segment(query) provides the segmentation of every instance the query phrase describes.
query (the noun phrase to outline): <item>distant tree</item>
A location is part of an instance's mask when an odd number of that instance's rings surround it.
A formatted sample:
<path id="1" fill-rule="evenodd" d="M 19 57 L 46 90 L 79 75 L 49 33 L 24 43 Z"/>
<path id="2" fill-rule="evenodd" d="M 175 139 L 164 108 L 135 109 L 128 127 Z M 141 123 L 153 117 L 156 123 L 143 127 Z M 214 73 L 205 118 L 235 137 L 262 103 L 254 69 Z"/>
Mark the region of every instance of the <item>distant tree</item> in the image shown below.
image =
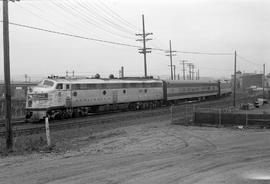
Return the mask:
<path id="1" fill-rule="evenodd" d="M 114 79 L 115 78 L 113 74 L 110 74 L 109 77 L 109 79 Z"/>
<path id="2" fill-rule="evenodd" d="M 100 74 L 97 73 L 95 76 L 96 79 L 100 79 Z"/>

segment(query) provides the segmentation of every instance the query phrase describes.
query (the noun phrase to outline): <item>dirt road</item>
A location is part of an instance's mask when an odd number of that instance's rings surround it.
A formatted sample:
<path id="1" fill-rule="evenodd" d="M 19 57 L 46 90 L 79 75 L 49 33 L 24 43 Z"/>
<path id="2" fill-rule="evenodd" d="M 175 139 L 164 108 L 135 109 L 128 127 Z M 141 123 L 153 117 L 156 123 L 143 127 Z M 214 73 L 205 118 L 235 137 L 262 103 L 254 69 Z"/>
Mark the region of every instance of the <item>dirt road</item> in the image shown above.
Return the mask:
<path id="1" fill-rule="evenodd" d="M 270 132 L 266 130 L 237 130 L 210 128 L 192 127 L 188 127 L 176 125 L 171 125 L 166 121 L 161 121 L 115 129 L 95 134 L 90 137 L 82 137 L 72 140 L 72 144 L 86 144 L 82 149 L 59 154 L 34 154 L 26 156 L 14 156 L 0 159 L 0 183 L 17 183 L 24 184 L 37 183 L 60 184 L 64 183 L 77 184 L 81 183 L 102 184 L 104 183 L 109 184 L 128 183 L 133 184 L 147 184 L 151 183 L 156 184 L 172 184 L 177 183 L 186 184 L 203 183 L 208 184 L 215 183 L 270 183 Z"/>

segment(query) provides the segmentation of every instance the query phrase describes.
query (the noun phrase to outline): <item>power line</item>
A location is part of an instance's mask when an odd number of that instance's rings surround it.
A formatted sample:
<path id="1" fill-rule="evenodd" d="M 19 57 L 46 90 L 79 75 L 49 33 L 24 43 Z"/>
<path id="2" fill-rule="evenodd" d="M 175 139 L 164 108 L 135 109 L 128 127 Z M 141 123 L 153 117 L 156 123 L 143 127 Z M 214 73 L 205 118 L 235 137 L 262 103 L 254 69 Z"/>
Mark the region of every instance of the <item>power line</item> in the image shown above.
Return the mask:
<path id="1" fill-rule="evenodd" d="M 88 37 L 83 36 L 74 34 L 66 33 L 58 31 L 51 30 L 49 29 L 41 28 L 33 26 L 26 25 L 12 22 L 9 22 L 10 25 L 12 25 L 26 28 L 30 29 L 37 30 L 45 32 L 53 33 L 55 34 L 67 36 L 77 38 L 99 42 L 111 44 L 115 45 L 119 45 L 124 46 L 136 48 L 141 48 L 140 46 L 124 43 L 111 41 Z M 199 54 L 197 53 L 204 54 L 211 54 L 220 55 L 230 55 L 227 53 L 211 53 L 193 52 L 187 52 L 190 54 L 195 54 L 193 53 Z M 156 48 L 152 48 L 152 50 L 162 51 L 169 52 L 168 50 L 164 49 Z M 181 52 L 182 54 L 182 51 L 173 51 L 176 52 Z M 2 21 L 0 21 L 0 22 L 4 22 Z"/>
<path id="2" fill-rule="evenodd" d="M 90 7 L 86 6 L 80 2 L 75 3 L 77 4 L 77 8 L 82 7 L 79 9 L 83 11 L 80 12 L 84 12 L 87 13 L 91 12 L 92 16 L 96 16 L 94 17 L 101 22 L 106 24 L 114 29 L 125 33 L 130 35 L 134 35 L 134 32 L 133 32 L 126 28 L 121 25 L 120 25 L 117 23 L 116 23 L 109 18 L 100 14 L 97 9 L 96 11 L 94 10 Z"/>
<path id="3" fill-rule="evenodd" d="M 98 22 L 92 18 L 84 14 L 83 15 L 83 11 L 79 11 L 71 5 L 69 3 L 63 2 L 59 2 L 59 1 L 55 2 L 56 1 L 49 1 L 51 2 L 56 6 L 57 6 L 65 11 L 69 14 L 73 14 L 73 16 L 77 18 L 79 17 L 81 19 L 78 19 L 89 25 L 95 26 L 95 27 L 113 35 L 127 39 L 129 39 L 133 40 L 135 38 L 133 38 L 116 33 L 108 30 L 108 28 L 104 28 L 104 25 L 102 25 Z M 91 19 L 91 21 L 88 20 Z"/>
<path id="4" fill-rule="evenodd" d="M 112 16 L 115 17 L 119 18 L 119 20 L 128 26 L 133 29 L 135 29 L 136 33 L 139 29 L 140 32 L 141 29 L 136 26 L 128 21 L 122 17 L 108 6 L 102 1 L 98 1 L 99 3 L 103 5 L 106 9 L 108 9 Z M 102 7 L 101 8 L 102 10 Z"/>
<path id="5" fill-rule="evenodd" d="M 120 24 L 115 22 L 114 20 L 116 20 L 118 22 L 120 21 L 112 18 L 115 18 L 110 14 L 109 16 L 106 12 L 102 7 L 96 8 L 95 6 L 91 6 L 90 4 L 83 2 L 78 2 L 79 5 L 83 8 L 89 11 L 93 10 L 92 12 L 97 16 L 99 17 L 110 24 L 111 27 L 112 25 L 121 31 L 125 31 L 123 32 L 133 35 L 135 34 L 133 33 L 137 31 L 129 27 L 126 26 L 125 27 L 121 21 Z"/>
<path id="6" fill-rule="evenodd" d="M 249 60 L 244 57 L 239 55 L 240 54 L 236 54 L 238 55 L 236 56 L 244 61 L 257 66 L 261 66 L 260 65 Z"/>
<path id="7" fill-rule="evenodd" d="M 27 7 L 23 7 L 18 3 L 16 3 L 16 5 L 25 11 L 31 14 L 31 15 L 43 20 L 44 21 L 52 25 L 57 28 L 61 29 L 63 29 L 48 19 L 41 16 L 37 14 L 33 11 L 29 9 L 25 8 Z M 32 5 L 31 4 L 32 7 L 36 8 L 38 7 L 35 7 Z"/>
<path id="8" fill-rule="evenodd" d="M 215 71 L 232 71 L 232 69 L 228 69 L 214 68 L 202 67 L 198 67 L 201 69 Z"/>
<path id="9" fill-rule="evenodd" d="M 191 54 L 206 55 L 233 55 L 233 53 L 216 53 L 202 52 L 195 52 L 181 51 L 177 51 L 175 52 L 187 54 Z"/>
<path id="10" fill-rule="evenodd" d="M 140 48 L 140 46 L 133 45 L 124 43 L 117 42 L 104 40 L 100 39 L 87 37 L 73 34 L 65 33 L 57 31 L 50 30 L 48 29 L 40 28 L 32 26 L 21 24 L 16 23 L 12 22 L 9 22 L 10 25 L 12 25 L 26 28 L 31 29 L 37 30 L 45 32 L 53 33 L 55 34 L 67 36 L 77 38 L 99 42 L 111 44 L 116 45 L 131 47 L 136 48 Z M 2 20 L 1 22 L 3 22 Z"/>
<path id="11" fill-rule="evenodd" d="M 175 50 L 175 52 L 180 53 L 186 54 L 190 54 L 205 55 L 233 55 L 233 53 L 216 53 L 212 52 L 214 53 L 208 52 L 197 52 L 187 51 L 183 51 Z M 168 50 L 157 48 L 152 48 L 152 50 L 160 51 L 165 52 L 169 52 Z"/>
<path id="12" fill-rule="evenodd" d="M 60 13 L 65 17 L 66 20 L 68 15 L 70 17 L 68 18 L 69 20 L 72 19 L 76 18 L 74 17 L 65 10 L 64 8 L 53 1 L 48 1 L 50 6 L 52 6 L 54 9 L 55 7 L 61 10 L 57 12 Z M 84 32 L 86 31 L 84 30 L 89 30 L 89 28 L 87 28 L 86 29 L 85 24 L 82 25 L 84 25 L 83 27 L 80 23 L 79 25 L 77 20 L 76 19 L 76 24 L 72 24 L 72 22 L 71 21 L 63 20 L 62 19 L 62 23 L 63 21 L 67 24 L 72 28 L 76 27 L 75 29 L 77 28 Z M 95 30 L 91 30 L 92 33 Z"/>
<path id="13" fill-rule="evenodd" d="M 81 17 L 79 18 L 85 22 L 86 23 L 95 26 L 97 28 L 114 35 L 124 38 L 132 39 L 133 41 L 133 38 L 128 37 L 108 30 L 108 28 L 104 28 L 104 25 L 103 25 L 99 22 L 91 17 L 90 17 L 84 13 L 85 11 L 81 9 L 80 10 L 82 11 L 78 11 L 79 8 L 77 6 L 76 8 L 69 3 L 70 2 L 62 1 L 64 2 L 59 2 L 60 5 L 57 6 L 61 6 L 65 9 L 71 10 L 69 12 L 73 14 L 76 17 Z M 53 3 L 57 4 L 56 2 Z"/>

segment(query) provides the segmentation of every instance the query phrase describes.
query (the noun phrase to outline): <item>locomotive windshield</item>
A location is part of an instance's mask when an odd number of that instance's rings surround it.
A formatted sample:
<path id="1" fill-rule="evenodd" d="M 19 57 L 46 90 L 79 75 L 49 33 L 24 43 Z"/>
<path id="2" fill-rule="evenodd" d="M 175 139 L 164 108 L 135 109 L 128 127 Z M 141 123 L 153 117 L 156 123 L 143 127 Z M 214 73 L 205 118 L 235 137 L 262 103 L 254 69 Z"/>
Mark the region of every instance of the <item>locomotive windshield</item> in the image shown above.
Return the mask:
<path id="1" fill-rule="evenodd" d="M 54 82 L 49 80 L 43 80 L 39 85 L 39 86 L 46 87 L 53 87 L 54 86 Z"/>

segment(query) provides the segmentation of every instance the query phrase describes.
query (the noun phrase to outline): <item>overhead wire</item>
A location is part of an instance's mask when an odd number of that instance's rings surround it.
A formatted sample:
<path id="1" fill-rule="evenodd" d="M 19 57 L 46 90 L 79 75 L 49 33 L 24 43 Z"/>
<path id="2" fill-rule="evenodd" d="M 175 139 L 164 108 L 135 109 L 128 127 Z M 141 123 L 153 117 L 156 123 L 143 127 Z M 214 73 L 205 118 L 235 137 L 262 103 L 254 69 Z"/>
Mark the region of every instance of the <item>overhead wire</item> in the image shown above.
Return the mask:
<path id="1" fill-rule="evenodd" d="M 33 26 L 11 22 L 8 23 L 11 25 L 12 25 L 26 28 L 31 29 L 37 30 L 45 32 L 53 33 L 55 34 L 67 36 L 72 37 L 88 40 L 99 42 L 101 42 L 111 44 L 124 46 L 136 48 L 141 48 L 141 46 L 135 45 L 119 42 L 111 41 L 95 38 L 87 37 L 79 35 L 67 33 L 56 31 L 48 29 L 41 28 Z M 213 54 L 218 55 L 216 54 L 221 54 L 223 55 L 227 53 L 211 53 L 193 52 L 187 52 L 190 54 L 196 53 L 196 54 L 200 53 L 201 54 Z M 153 49 L 161 51 L 166 51 L 168 50 L 154 48 Z M 1 22 L 3 22 L 2 20 Z"/>
<path id="2" fill-rule="evenodd" d="M 191 54 L 204 55 L 233 55 L 233 53 L 223 53 L 207 52 L 201 52 L 185 51 L 173 50 L 172 52 L 187 54 Z M 152 48 L 152 50 L 167 52 L 169 52 L 169 50 L 167 49 L 156 48 Z"/>
<path id="3" fill-rule="evenodd" d="M 120 20 L 120 21 L 128 26 L 129 26 L 133 29 L 135 29 L 135 31 L 140 31 L 141 29 L 136 26 L 122 17 L 116 12 L 104 3 L 103 1 L 99 0 L 98 2 L 103 5 L 104 8 L 100 8 L 106 11 L 105 9 L 109 10 L 107 12 L 113 17 L 115 17 Z M 99 5 L 96 3 L 95 3 L 97 6 Z M 103 7 L 101 6 L 99 6 L 99 7 Z M 88 2 L 87 0 L 86 2 Z M 109 13 L 110 12 L 112 13 Z"/>
<path id="4" fill-rule="evenodd" d="M 252 64 L 253 65 L 259 66 L 259 64 L 257 63 L 255 63 L 249 60 L 244 57 L 237 54 L 237 57 L 248 63 Z"/>
<path id="5" fill-rule="evenodd" d="M 27 12 L 33 16 L 34 16 L 46 22 L 59 29 L 61 30 L 64 28 L 62 28 L 53 22 L 46 18 L 39 15 L 33 11 L 26 7 L 21 5 L 22 4 L 16 3 L 17 6 L 23 10 Z M 36 6 L 35 8 L 37 8 Z"/>
<path id="6" fill-rule="evenodd" d="M 134 45 L 129 44 L 125 43 L 111 41 L 100 39 L 88 37 L 78 35 L 67 33 L 65 33 L 57 31 L 41 28 L 27 25 L 15 23 L 13 22 L 9 22 L 10 25 L 18 26 L 21 27 L 36 30 L 46 32 L 53 33 L 55 34 L 67 36 L 77 38 L 99 42 L 106 43 L 110 44 L 123 46 L 136 48 L 140 48 L 140 46 Z M 3 22 L 2 20 L 1 22 Z"/>
<path id="7" fill-rule="evenodd" d="M 51 1 L 52 3 L 61 8 L 65 11 L 66 11 L 71 14 L 75 17 L 79 18 L 84 22 L 89 25 L 95 26 L 96 28 L 101 29 L 101 30 L 111 34 L 115 36 L 121 37 L 127 39 L 133 39 L 127 36 L 122 35 L 118 33 L 113 32 L 108 30 L 108 28 L 104 28 L 100 23 L 95 20 L 91 19 L 91 21 L 88 19 L 86 17 L 82 12 L 77 11 L 77 9 L 72 6 L 68 3 L 63 1 Z"/>
<path id="8" fill-rule="evenodd" d="M 111 18 L 105 14 L 104 13 L 102 14 L 100 10 L 93 6 L 89 6 L 83 2 L 77 1 L 78 5 L 80 6 L 88 12 L 91 12 L 92 14 L 93 15 L 100 20 L 103 21 L 110 26 L 117 30 L 122 31 L 133 36 L 135 35 L 136 31 L 132 30 L 131 29 L 124 26 L 118 23 L 117 23 Z"/>
<path id="9" fill-rule="evenodd" d="M 65 20 L 62 20 L 72 28 L 78 29 L 82 31 L 82 32 L 86 32 L 85 31 L 90 29 L 88 28 L 87 28 L 85 24 L 81 22 L 82 21 L 73 16 L 69 13 L 61 6 L 60 6 L 56 3 L 53 1 L 46 1 L 50 3 L 48 4 L 53 7 L 51 8 L 56 8 L 60 10 L 60 11 L 57 12 L 60 13 L 64 16 L 62 17 L 66 17 L 69 21 Z M 72 21 L 69 20 L 71 19 L 75 19 L 76 23 L 75 25 Z M 95 32 L 92 28 L 91 32 Z"/>
<path id="10" fill-rule="evenodd" d="M 70 1 L 68 0 L 65 1 L 65 2 L 67 6 L 68 6 L 75 11 L 76 11 L 80 14 L 83 15 L 84 18 L 87 18 L 87 22 L 89 22 L 88 19 L 91 19 L 91 23 L 93 20 L 95 23 L 96 24 L 100 26 L 98 27 L 106 26 L 111 28 L 117 31 L 124 33 L 128 35 L 133 35 L 131 36 L 135 35 L 132 33 L 122 29 L 117 25 L 112 22 L 111 22 L 107 19 L 101 16 L 98 16 L 98 14 L 91 13 L 91 18 L 89 15 L 89 9 L 87 9 L 83 6 L 81 5 L 79 1 L 73 4 L 77 7 L 74 7 L 72 6 Z M 135 39 L 129 36 L 125 36 L 121 34 L 117 33 L 118 37 L 120 35 L 123 37 L 134 40 Z M 92 18 L 96 17 L 95 18 L 95 19 Z M 107 30 L 106 28 L 105 30 Z"/>

